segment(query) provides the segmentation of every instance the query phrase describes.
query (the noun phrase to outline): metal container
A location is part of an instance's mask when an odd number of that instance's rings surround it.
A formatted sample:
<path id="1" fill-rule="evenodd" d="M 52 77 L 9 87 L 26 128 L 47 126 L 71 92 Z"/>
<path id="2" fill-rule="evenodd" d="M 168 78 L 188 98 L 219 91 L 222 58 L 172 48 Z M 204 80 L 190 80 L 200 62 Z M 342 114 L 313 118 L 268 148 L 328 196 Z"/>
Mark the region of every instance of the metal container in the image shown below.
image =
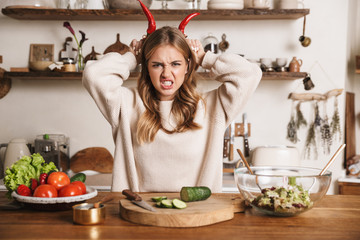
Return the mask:
<path id="1" fill-rule="evenodd" d="M 75 224 L 86 225 L 90 225 L 103 224 L 105 220 L 105 205 L 101 204 L 98 208 L 95 208 L 93 203 L 81 203 L 83 204 L 78 204 L 73 206 L 73 221 Z"/>

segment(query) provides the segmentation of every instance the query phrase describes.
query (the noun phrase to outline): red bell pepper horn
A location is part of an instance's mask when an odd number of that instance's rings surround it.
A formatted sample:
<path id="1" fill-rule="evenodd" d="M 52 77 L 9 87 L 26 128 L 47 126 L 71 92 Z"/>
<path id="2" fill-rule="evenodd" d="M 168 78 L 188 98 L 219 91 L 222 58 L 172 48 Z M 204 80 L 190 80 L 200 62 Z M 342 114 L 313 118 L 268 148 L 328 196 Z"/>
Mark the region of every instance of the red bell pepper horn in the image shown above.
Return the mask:
<path id="1" fill-rule="evenodd" d="M 147 33 L 148 35 L 155 31 L 156 29 L 156 23 L 153 16 L 148 8 L 139 0 L 138 0 L 148 20 L 148 26 Z"/>
<path id="2" fill-rule="evenodd" d="M 184 31 L 185 27 L 192 18 L 201 14 L 197 12 L 195 13 L 189 14 L 179 25 L 179 27 L 178 27 L 181 32 L 185 34 Z"/>

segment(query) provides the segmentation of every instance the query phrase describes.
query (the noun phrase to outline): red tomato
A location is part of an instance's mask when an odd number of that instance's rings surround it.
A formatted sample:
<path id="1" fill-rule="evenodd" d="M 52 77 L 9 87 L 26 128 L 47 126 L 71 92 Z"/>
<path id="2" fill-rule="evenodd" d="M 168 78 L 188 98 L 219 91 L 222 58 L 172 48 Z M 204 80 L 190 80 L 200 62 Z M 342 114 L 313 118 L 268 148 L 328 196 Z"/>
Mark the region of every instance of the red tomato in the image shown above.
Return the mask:
<path id="1" fill-rule="evenodd" d="M 62 172 L 54 172 L 49 175 L 47 180 L 47 184 L 53 185 L 57 190 L 59 190 L 63 187 L 69 184 L 70 184 L 70 179 L 66 173 Z"/>
<path id="2" fill-rule="evenodd" d="M 82 195 L 82 191 L 80 187 L 77 185 L 71 183 L 65 186 L 59 190 L 59 197 L 66 197 L 73 196 Z"/>
<path id="3" fill-rule="evenodd" d="M 44 185 L 39 185 L 35 190 L 33 196 L 36 197 L 42 197 L 47 198 L 58 197 L 58 193 L 55 187 L 51 185 L 47 184 L 42 184 Z"/>
<path id="4" fill-rule="evenodd" d="M 80 187 L 82 191 L 82 194 L 86 194 L 86 186 L 83 182 L 79 181 L 75 181 L 70 184 L 72 184 L 76 185 Z"/>

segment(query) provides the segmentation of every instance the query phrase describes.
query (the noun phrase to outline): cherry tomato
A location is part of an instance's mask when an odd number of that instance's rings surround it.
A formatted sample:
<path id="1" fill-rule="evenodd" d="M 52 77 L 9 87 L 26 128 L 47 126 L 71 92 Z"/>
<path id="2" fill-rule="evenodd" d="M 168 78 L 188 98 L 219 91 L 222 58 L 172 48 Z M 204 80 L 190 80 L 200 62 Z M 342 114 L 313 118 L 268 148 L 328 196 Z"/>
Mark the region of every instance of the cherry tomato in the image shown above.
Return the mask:
<path id="1" fill-rule="evenodd" d="M 81 186 L 76 185 L 71 183 L 65 186 L 59 190 L 59 197 L 66 197 L 73 196 L 82 195 L 82 191 L 80 187 Z"/>
<path id="2" fill-rule="evenodd" d="M 47 180 L 47 184 L 53 185 L 57 190 L 59 190 L 63 187 L 69 184 L 70 184 L 70 179 L 66 173 L 62 172 L 54 172 L 49 175 Z"/>
<path id="3" fill-rule="evenodd" d="M 42 197 L 47 198 L 58 197 L 58 192 L 54 186 L 49 184 L 42 184 L 44 185 L 39 185 L 35 190 L 33 196 L 36 197 Z"/>
<path id="4" fill-rule="evenodd" d="M 86 194 L 86 186 L 83 182 L 79 181 L 75 181 L 70 184 L 72 184 L 76 185 L 80 187 L 82 191 L 82 194 Z"/>

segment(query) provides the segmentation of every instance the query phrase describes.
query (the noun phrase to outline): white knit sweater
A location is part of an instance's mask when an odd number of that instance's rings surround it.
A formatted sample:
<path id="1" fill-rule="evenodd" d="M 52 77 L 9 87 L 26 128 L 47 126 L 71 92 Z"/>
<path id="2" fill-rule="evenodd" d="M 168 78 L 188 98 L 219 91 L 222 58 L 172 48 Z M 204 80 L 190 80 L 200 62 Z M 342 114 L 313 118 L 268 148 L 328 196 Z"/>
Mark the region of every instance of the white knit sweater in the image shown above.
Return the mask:
<path id="1" fill-rule="evenodd" d="M 136 60 L 133 54 L 129 52 L 123 55 L 116 53 L 108 53 L 100 60 L 88 62 L 83 75 L 83 84 L 95 101 L 103 115 L 111 125 L 115 146 L 112 186 L 112 191 L 117 192 L 129 187 L 134 192 L 178 192 L 184 186 L 207 186 L 214 192 L 221 192 L 222 182 L 222 156 L 223 140 L 225 129 L 236 117 L 255 90 L 261 78 L 262 72 L 258 66 L 235 54 L 226 54 L 216 55 L 208 51 L 203 60 L 202 67 L 211 71 L 217 81 L 222 83 L 218 88 L 203 95 L 206 103 L 206 108 L 200 103 L 197 110 L 195 121 L 203 127 L 199 130 L 187 131 L 183 133 L 166 134 L 162 129 L 157 133 L 153 142 L 139 145 L 136 139 L 136 131 L 138 119 L 145 109 L 136 87 L 131 89 L 121 85 L 129 77 L 130 71 L 136 67 Z M 163 127 L 169 130 L 173 128 L 174 122 L 170 112 L 173 101 L 161 101 L 160 106 Z"/>

